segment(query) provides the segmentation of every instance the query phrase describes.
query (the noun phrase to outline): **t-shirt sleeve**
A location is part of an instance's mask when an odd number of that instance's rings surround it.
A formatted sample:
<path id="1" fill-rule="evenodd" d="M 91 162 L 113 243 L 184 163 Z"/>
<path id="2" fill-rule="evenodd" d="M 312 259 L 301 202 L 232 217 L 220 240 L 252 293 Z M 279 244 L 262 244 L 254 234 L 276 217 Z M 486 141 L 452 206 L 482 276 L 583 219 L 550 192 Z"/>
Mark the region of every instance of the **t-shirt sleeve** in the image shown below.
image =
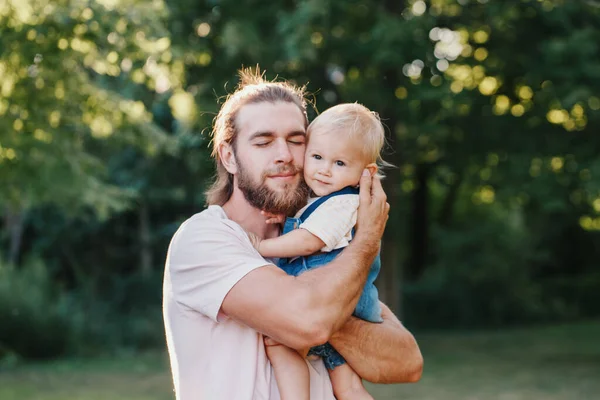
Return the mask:
<path id="1" fill-rule="evenodd" d="M 199 312 L 216 321 L 224 298 L 234 285 L 248 273 L 257 268 L 269 264 L 252 246 L 247 236 L 239 227 L 235 227 L 228 220 L 205 218 L 197 218 L 186 221 L 175 235 L 171 244 L 167 264 L 169 269 L 174 300 L 185 309 Z"/>
<path id="2" fill-rule="evenodd" d="M 328 199 L 315 210 L 299 227 L 307 230 L 314 235 L 320 238 L 326 244 L 321 250 L 327 252 L 333 250 L 344 238 L 349 233 L 356 223 L 357 217 L 357 211 L 359 203 L 359 195 L 340 195 Z"/>

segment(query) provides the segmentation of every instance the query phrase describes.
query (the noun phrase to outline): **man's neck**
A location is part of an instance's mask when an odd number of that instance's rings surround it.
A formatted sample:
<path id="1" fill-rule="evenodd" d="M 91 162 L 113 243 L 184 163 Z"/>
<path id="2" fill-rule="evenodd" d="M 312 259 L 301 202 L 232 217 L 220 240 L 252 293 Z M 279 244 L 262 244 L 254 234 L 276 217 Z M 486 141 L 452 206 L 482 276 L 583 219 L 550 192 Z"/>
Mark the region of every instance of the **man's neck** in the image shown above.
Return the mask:
<path id="1" fill-rule="evenodd" d="M 261 210 L 258 209 L 249 204 L 242 193 L 236 187 L 231 197 L 222 207 L 228 218 L 237 223 L 245 230 L 252 232 L 259 236 L 262 239 L 273 238 L 278 236 L 280 232 L 280 227 L 276 224 L 267 224 L 265 216 L 261 214 Z"/>

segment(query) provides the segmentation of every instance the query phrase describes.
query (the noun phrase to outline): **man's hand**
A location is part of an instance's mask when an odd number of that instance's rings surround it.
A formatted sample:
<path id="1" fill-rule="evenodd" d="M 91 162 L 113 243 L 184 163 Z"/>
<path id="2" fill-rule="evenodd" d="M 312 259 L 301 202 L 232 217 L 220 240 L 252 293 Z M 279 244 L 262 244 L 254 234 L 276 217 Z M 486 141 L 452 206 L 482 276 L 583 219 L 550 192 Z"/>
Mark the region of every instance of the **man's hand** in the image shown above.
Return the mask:
<path id="1" fill-rule="evenodd" d="M 371 176 L 366 168 L 363 172 L 360 182 L 359 205 L 357 219 L 357 233 L 366 238 L 371 238 L 375 241 L 379 242 L 383 234 L 389 214 L 390 205 L 387 202 L 387 197 L 382 187 L 380 178 Z"/>
<path id="2" fill-rule="evenodd" d="M 381 303 L 383 322 L 378 324 L 369 322 L 353 317 L 349 319 L 345 325 L 330 338 L 330 343 L 336 348 L 349 364 L 363 379 L 375 383 L 408 383 L 420 381 L 423 368 L 423 359 L 418 345 L 413 336 L 402 324 L 386 305 Z"/>
<path id="3" fill-rule="evenodd" d="M 387 200 L 379 179 L 371 177 L 368 171 L 361 177 L 360 200 L 358 215 L 359 226 L 354 240 L 341 254 L 328 264 L 305 272 L 296 277 L 289 276 L 282 270 L 273 265 L 266 265 L 250 272 L 237 282 L 224 298 L 221 309 L 227 316 L 256 330 L 294 349 L 316 346 L 324 343 L 347 322 L 358 302 L 372 263 L 379 249 L 381 236 L 384 230 L 389 211 Z"/>

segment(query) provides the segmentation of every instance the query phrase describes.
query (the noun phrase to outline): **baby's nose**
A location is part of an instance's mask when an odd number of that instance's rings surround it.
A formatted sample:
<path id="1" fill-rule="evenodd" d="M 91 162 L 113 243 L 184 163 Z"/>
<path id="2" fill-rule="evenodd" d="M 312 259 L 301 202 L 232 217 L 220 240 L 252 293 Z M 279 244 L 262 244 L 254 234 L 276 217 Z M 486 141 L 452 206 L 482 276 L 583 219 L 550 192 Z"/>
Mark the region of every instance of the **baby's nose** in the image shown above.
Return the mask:
<path id="1" fill-rule="evenodd" d="M 328 176 L 332 175 L 329 167 L 322 167 L 319 172 L 323 175 Z"/>

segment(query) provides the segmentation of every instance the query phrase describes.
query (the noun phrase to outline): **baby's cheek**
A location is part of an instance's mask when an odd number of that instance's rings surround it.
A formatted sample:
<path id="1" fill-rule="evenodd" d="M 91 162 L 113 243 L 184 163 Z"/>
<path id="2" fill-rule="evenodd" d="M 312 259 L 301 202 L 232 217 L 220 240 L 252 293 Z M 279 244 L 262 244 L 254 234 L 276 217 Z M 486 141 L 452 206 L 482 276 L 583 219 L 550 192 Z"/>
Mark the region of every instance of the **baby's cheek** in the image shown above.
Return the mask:
<path id="1" fill-rule="evenodd" d="M 304 179 L 308 184 L 309 176 L 306 169 L 304 169 L 303 176 Z"/>
<path id="2" fill-rule="evenodd" d="M 359 185 L 362 174 L 362 172 L 364 168 L 357 169 L 359 170 L 354 171 L 352 178 L 353 184 L 354 186 Z"/>
<path id="3" fill-rule="evenodd" d="M 303 167 L 303 174 L 305 178 L 310 175 L 310 172 L 311 168 L 310 163 L 305 162 L 304 166 Z"/>
<path id="4" fill-rule="evenodd" d="M 306 157 L 304 161 L 303 171 L 305 177 L 310 175 L 313 168 L 311 160 L 309 157 Z"/>

